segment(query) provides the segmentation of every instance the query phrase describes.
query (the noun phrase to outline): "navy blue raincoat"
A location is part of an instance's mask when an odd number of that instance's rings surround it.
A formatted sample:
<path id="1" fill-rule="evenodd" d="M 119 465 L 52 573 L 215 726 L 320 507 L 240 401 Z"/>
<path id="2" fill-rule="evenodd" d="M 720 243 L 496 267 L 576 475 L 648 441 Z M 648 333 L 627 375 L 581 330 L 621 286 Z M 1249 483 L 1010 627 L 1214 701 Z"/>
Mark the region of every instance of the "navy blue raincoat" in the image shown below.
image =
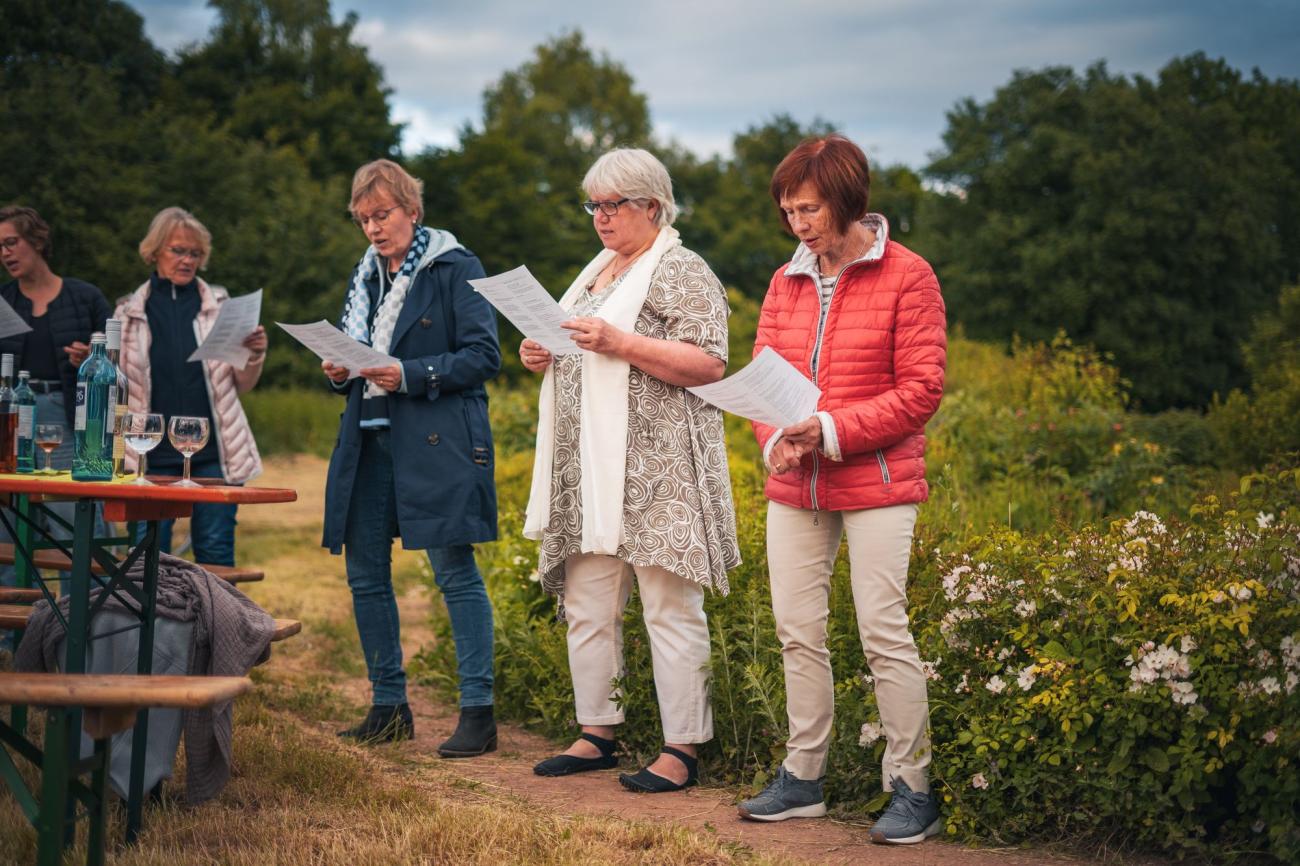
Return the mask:
<path id="1" fill-rule="evenodd" d="M 389 352 L 402 362 L 407 391 L 388 396 L 398 530 L 404 549 L 420 549 L 491 541 L 497 537 L 497 502 L 494 481 L 494 453 L 484 384 L 499 371 L 501 360 L 495 311 L 466 281 L 485 275 L 477 256 L 458 247 L 423 263 L 416 273 L 395 326 Z M 343 549 L 348 512 L 361 451 L 360 416 L 364 379 L 356 377 L 345 385 L 347 401 L 328 471 L 322 544 L 336 554 Z M 369 287 L 372 299 L 378 297 L 377 273 Z"/>

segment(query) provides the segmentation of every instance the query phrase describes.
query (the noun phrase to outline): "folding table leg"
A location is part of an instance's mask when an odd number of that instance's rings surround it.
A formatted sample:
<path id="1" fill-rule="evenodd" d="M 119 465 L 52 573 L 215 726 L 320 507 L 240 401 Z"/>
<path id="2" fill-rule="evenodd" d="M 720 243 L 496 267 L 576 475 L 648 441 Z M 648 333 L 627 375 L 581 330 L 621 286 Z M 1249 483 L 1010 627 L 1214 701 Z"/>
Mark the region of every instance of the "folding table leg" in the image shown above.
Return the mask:
<path id="1" fill-rule="evenodd" d="M 144 556 L 142 621 L 139 636 L 139 649 L 137 673 L 150 674 L 152 670 L 155 625 L 159 554 L 158 522 L 151 520 L 147 524 L 142 543 L 146 545 Z M 147 753 L 149 712 L 147 708 L 140 708 L 133 731 L 131 765 L 127 804 L 126 843 L 133 844 L 140 830 L 145 797 L 143 777 Z"/>
<path id="2" fill-rule="evenodd" d="M 73 532 L 73 551 L 70 574 L 68 630 L 65 641 L 64 673 L 84 673 L 91 625 L 89 619 L 89 596 L 91 581 L 91 550 L 93 542 L 95 503 L 89 499 L 80 499 L 76 502 Z M 68 760 L 75 762 L 80 756 L 82 713 L 80 708 L 70 707 L 66 709 L 66 728 L 63 732 Z M 67 805 L 65 843 L 71 845 L 75 835 L 75 801 L 69 801 Z"/>
<path id="3" fill-rule="evenodd" d="M 103 866 L 105 855 L 105 843 L 107 812 L 108 779 L 110 764 L 110 753 L 111 737 L 100 737 L 94 741 L 94 766 L 91 779 L 91 801 L 89 805 L 88 849 L 87 860 L 88 866 Z"/>
<path id="4" fill-rule="evenodd" d="M 69 796 L 69 782 L 74 760 L 67 750 L 68 712 L 63 709 L 48 710 L 42 762 L 42 795 L 37 818 L 38 866 L 57 866 L 61 863 L 65 844 L 65 829 L 69 807 L 75 808 L 75 800 Z"/>

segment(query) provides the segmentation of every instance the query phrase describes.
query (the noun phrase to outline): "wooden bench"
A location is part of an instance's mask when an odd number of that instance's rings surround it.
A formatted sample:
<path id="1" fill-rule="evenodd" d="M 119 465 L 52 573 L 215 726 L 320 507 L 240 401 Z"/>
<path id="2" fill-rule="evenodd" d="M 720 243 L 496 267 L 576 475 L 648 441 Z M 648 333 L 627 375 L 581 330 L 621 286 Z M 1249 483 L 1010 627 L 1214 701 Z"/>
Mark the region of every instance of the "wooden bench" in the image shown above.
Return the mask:
<path id="1" fill-rule="evenodd" d="M 199 563 L 201 567 L 211 572 L 218 577 L 232 583 L 258 582 L 264 579 L 264 572 L 260 569 Z M 70 571 L 71 565 L 69 557 L 60 550 L 41 549 L 33 552 L 33 563 L 36 568 L 60 571 Z M 11 565 L 16 563 L 16 552 L 13 543 L 2 543 L 0 547 L 0 565 Z M 103 574 L 103 568 L 96 562 L 92 560 L 92 571 L 97 574 Z"/>
<path id="2" fill-rule="evenodd" d="M 38 865 L 53 866 L 62 862 L 69 802 L 82 801 L 89 820 L 87 865 L 104 863 L 106 801 L 111 736 L 134 726 L 138 710 L 149 708 L 201 709 L 222 703 L 250 690 L 253 683 L 246 677 L 167 676 L 28 673 L 0 673 L 0 705 L 33 705 L 54 708 L 81 708 L 84 731 L 94 740 L 94 757 L 87 763 L 67 753 L 69 743 L 76 739 L 68 736 L 66 713 L 58 709 L 50 714 L 42 752 L 24 739 L 22 747 L 6 736 L 13 749 L 41 767 L 41 795 L 39 804 L 13 774 L 14 794 L 36 829 L 38 837 Z M 79 781 L 82 772 L 89 770 L 91 778 L 88 786 Z"/>
<path id="3" fill-rule="evenodd" d="M 33 609 L 30 605 L 12 604 L 0 604 L 0 629 L 25 629 Z M 276 619 L 272 642 L 280 641 L 297 634 L 301 631 L 302 625 L 300 621 L 291 619 Z"/>

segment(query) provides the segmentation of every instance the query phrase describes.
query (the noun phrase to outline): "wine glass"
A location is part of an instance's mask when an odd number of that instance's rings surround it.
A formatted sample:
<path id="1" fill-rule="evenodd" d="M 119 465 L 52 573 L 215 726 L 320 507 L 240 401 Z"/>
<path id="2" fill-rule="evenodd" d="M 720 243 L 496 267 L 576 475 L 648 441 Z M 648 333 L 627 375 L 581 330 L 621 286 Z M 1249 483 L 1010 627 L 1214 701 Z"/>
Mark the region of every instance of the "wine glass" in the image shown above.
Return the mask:
<path id="1" fill-rule="evenodd" d="M 164 426 L 163 415 L 156 413 L 128 413 L 124 416 L 122 433 L 125 444 L 137 454 L 137 472 L 133 484 L 142 485 L 152 485 L 145 477 L 147 462 L 147 453 L 161 442 Z"/>
<path id="2" fill-rule="evenodd" d="M 209 423 L 207 418 L 187 416 L 173 416 L 170 420 L 168 432 L 170 443 L 184 456 L 184 466 L 183 479 L 175 486 L 192 487 L 200 486 L 190 478 L 192 456 L 206 445 L 209 437 Z"/>
<path id="3" fill-rule="evenodd" d="M 44 468 L 38 474 L 47 475 L 54 475 L 59 473 L 50 467 L 51 453 L 62 444 L 64 436 L 64 427 L 59 424 L 39 424 L 35 426 L 34 437 L 35 443 L 45 452 Z"/>

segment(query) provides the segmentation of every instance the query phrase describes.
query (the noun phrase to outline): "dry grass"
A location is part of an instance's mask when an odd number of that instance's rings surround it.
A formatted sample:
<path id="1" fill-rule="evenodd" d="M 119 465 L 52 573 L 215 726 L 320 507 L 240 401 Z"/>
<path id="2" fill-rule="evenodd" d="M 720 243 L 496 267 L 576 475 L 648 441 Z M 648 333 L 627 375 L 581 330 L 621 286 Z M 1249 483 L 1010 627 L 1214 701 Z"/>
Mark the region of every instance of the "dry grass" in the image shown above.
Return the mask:
<path id="1" fill-rule="evenodd" d="M 255 672 L 257 688 L 236 705 L 234 778 L 217 800 L 192 809 L 181 804 L 183 766 L 168 787 L 168 800 L 147 812 L 145 831 L 136 846 L 109 855 L 114 866 L 201 864 L 358 864 L 426 863 L 487 864 L 718 864 L 783 862 L 675 826 L 539 812 L 536 806 L 465 780 L 438 762 L 407 759 L 396 749 L 363 750 L 343 744 L 330 732 L 334 720 L 349 717 L 365 700 L 355 689 L 355 678 L 363 673 L 341 559 L 318 547 L 324 464 L 313 457 L 274 459 L 259 484 L 296 487 L 302 498 L 293 505 L 244 508 L 240 515 L 240 560 L 266 569 L 269 578 L 248 593 L 274 614 L 303 619 L 303 634 L 279 646 L 271 663 Z M 8 793 L 0 794 L 0 864 L 31 863 L 35 858 L 35 836 Z M 395 565 L 399 585 L 418 579 L 415 555 L 398 553 Z M 84 862 L 84 849 L 77 847 L 65 862 Z M 121 824 L 113 828 L 111 838 L 121 839 Z"/>

